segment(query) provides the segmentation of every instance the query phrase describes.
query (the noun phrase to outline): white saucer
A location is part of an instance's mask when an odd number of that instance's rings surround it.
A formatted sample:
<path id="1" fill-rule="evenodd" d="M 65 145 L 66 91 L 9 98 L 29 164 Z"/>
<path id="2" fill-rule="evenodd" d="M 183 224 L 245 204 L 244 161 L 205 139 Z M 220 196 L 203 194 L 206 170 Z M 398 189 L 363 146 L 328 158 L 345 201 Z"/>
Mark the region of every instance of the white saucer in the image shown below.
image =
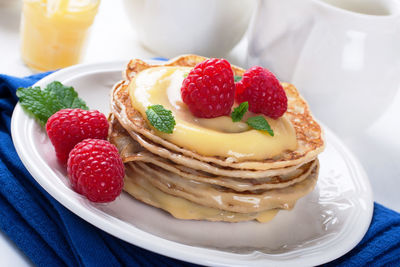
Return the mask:
<path id="1" fill-rule="evenodd" d="M 320 175 L 315 191 L 300 200 L 292 211 L 280 211 L 274 220 L 265 224 L 253 222 L 231 223 L 177 220 L 160 210 L 141 203 L 124 193 L 114 202 L 104 205 L 97 205 L 88 201 L 70 188 L 65 169 L 57 163 L 54 151 L 45 131 L 31 118 L 27 116 L 18 103 L 14 111 L 12 119 L 12 137 L 19 156 L 31 174 L 44 189 L 62 204 L 80 217 L 107 232 L 130 243 L 158 253 L 185 261 L 206 265 L 229 266 L 253 266 L 280 265 L 288 266 L 319 265 L 340 257 L 357 245 L 369 227 L 373 210 L 373 197 L 368 179 L 360 164 L 343 144 L 329 129 L 325 128 L 327 144 L 326 149 L 320 156 Z M 114 83 L 122 78 L 122 72 L 127 62 L 108 62 L 106 63 L 79 65 L 61 70 L 39 81 L 36 85 L 42 87 L 55 80 L 74 87 L 91 109 L 98 109 L 107 115 L 109 111 L 109 93 Z"/>

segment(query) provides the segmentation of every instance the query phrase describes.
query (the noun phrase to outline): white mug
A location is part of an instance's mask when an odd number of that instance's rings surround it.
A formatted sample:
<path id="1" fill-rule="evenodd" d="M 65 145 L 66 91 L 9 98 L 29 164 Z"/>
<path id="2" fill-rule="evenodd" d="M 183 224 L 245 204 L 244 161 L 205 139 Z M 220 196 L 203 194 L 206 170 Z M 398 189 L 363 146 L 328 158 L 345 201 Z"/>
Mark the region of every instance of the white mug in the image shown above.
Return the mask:
<path id="1" fill-rule="evenodd" d="M 183 54 L 192 53 L 212 57 L 223 57 L 240 41 L 247 29 L 256 4 L 256 0 L 125 0 L 125 8 L 139 40 L 144 46 L 161 56 L 171 58 Z"/>
<path id="2" fill-rule="evenodd" d="M 400 1 L 392 0 L 260 0 L 254 23 L 249 34 L 248 65 L 260 65 L 268 68 L 282 80 L 293 83 L 301 92 L 309 103 L 313 112 L 319 119 L 341 135 L 345 136 L 364 129 L 370 125 L 383 113 L 394 97 L 400 85 Z"/>

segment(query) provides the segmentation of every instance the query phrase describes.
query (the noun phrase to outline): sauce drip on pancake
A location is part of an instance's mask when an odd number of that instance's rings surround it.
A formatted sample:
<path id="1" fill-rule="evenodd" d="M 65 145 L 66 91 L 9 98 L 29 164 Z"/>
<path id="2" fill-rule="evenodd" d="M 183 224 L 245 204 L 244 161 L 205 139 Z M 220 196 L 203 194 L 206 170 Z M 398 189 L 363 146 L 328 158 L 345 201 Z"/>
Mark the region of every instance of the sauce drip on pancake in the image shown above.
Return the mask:
<path id="1" fill-rule="evenodd" d="M 255 219 L 260 222 L 264 223 L 273 219 L 278 212 L 278 209 L 274 209 L 256 213 L 239 213 L 222 210 L 204 206 L 194 203 L 183 198 L 180 198 L 163 192 L 152 185 L 152 184 L 128 167 L 124 190 L 128 192 L 143 202 L 162 209 L 168 212 L 176 218 L 181 219 L 198 220 L 221 221 L 235 222 L 244 221 Z"/>

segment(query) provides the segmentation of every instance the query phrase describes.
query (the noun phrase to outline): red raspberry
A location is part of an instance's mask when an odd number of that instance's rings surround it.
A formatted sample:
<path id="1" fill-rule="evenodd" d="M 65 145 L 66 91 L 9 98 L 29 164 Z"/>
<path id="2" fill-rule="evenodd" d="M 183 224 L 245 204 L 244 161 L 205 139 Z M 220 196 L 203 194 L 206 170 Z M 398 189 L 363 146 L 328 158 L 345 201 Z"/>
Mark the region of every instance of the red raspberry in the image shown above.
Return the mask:
<path id="1" fill-rule="evenodd" d="M 57 158 L 63 163 L 66 163 L 68 158 L 68 154 L 77 143 L 87 138 L 107 139 L 109 125 L 105 115 L 96 110 L 90 111 L 79 109 L 63 109 L 52 115 L 48 120 L 46 126 L 47 133 L 55 149 Z"/>
<path id="2" fill-rule="evenodd" d="M 249 105 L 249 110 L 256 113 L 261 113 L 274 119 L 281 117 L 287 111 L 287 97 L 285 91 L 276 77 L 268 70 L 258 66 L 254 66 L 246 71 L 243 75 L 243 79 L 236 84 L 236 101 L 240 103 L 248 101 Z"/>
<path id="3" fill-rule="evenodd" d="M 230 114 L 234 99 L 234 95 L 235 89 L 233 72 L 229 62 L 224 59 L 216 59 L 212 58 L 204 61 L 198 64 L 191 70 L 189 74 L 184 80 L 181 89 L 181 94 L 183 102 L 186 104 L 194 116 L 202 118 L 212 118 Z"/>
<path id="4" fill-rule="evenodd" d="M 123 186 L 124 170 L 124 166 L 116 147 L 107 141 L 98 139 L 85 139 L 74 147 L 70 152 L 67 167 L 68 176 L 75 191 L 87 197 L 90 201 L 97 202 L 109 202 L 114 200 L 121 193 Z"/>

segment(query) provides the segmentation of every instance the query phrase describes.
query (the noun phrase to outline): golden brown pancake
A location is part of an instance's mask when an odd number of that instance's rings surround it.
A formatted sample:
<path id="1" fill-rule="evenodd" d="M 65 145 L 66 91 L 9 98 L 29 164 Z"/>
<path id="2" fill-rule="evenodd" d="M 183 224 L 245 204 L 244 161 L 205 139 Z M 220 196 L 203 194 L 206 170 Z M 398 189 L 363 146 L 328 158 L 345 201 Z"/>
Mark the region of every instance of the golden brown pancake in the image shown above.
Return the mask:
<path id="1" fill-rule="evenodd" d="M 180 219 L 191 220 L 223 221 L 228 222 L 237 222 L 253 220 L 255 219 L 261 222 L 266 222 L 272 219 L 279 210 L 274 210 L 258 213 L 236 213 L 203 206 L 192 202 L 182 198 L 167 194 L 153 186 L 150 182 L 143 177 L 128 165 L 126 167 L 125 183 L 124 190 L 138 200 L 150 205 L 161 209 L 169 213 L 176 218 Z"/>
<path id="2" fill-rule="evenodd" d="M 258 160 L 245 160 L 233 157 L 206 156 L 175 144 L 160 137 L 141 114 L 133 108 L 128 88 L 129 84 L 138 73 L 154 66 L 140 60 L 135 59 L 130 61 L 124 73 L 126 79 L 116 84 L 111 93 L 111 105 L 109 141 L 117 146 L 126 168 L 125 186 L 124 190 L 139 200 L 168 212 L 177 218 L 186 219 L 235 222 L 256 219 L 263 222 L 272 218 L 279 209 L 292 209 L 298 199 L 312 191 L 317 181 L 319 166 L 317 156 L 324 148 L 324 140 L 321 128 L 311 115 L 307 104 L 292 84 L 282 83 L 288 99 L 288 109 L 284 116 L 289 120 L 294 129 L 298 145 L 294 151 L 285 150 L 277 156 Z M 184 55 L 171 60 L 160 66 L 176 66 L 193 67 L 207 58 L 194 55 Z M 235 66 L 231 66 L 235 75 L 242 75 L 244 70 Z"/>
<path id="3" fill-rule="evenodd" d="M 285 115 L 291 122 L 296 132 L 296 136 L 298 143 L 298 148 L 293 151 L 286 151 L 278 157 L 260 160 L 261 161 L 244 161 L 240 162 L 239 159 L 232 157 L 225 158 L 204 156 L 197 153 L 178 146 L 157 136 L 152 128 L 148 126 L 146 121 L 139 112 L 132 107 L 129 96 L 127 82 L 120 82 L 114 88 L 112 94 L 111 107 L 113 112 L 124 128 L 127 128 L 129 133 L 134 132 L 144 138 L 165 148 L 170 151 L 204 162 L 213 163 L 222 166 L 232 168 L 241 169 L 264 170 L 282 168 L 289 166 L 299 165 L 312 160 L 323 150 L 324 146 L 323 134 L 320 126 L 313 118 L 305 101 L 299 94 L 296 88 L 292 84 L 282 83 L 288 98 L 288 109 Z M 195 62 L 202 62 L 205 58 L 192 55 L 175 58 L 163 65 L 168 66 L 185 66 L 194 67 Z M 131 61 L 128 65 L 128 69 L 125 73 L 130 80 L 137 73 L 153 66 L 137 59 Z M 236 75 L 241 74 L 245 71 L 234 66 L 232 68 Z"/>
<path id="4" fill-rule="evenodd" d="M 265 189 L 283 188 L 304 180 L 310 173 L 312 169 L 316 164 L 316 161 L 314 160 L 301 166 L 286 174 L 280 175 L 267 176 L 260 178 L 239 178 L 213 175 L 209 173 L 179 165 L 169 160 L 165 159 L 147 151 L 138 143 L 128 135 L 125 129 L 121 126 L 117 120 L 112 118 L 111 123 L 112 133 L 109 138 L 112 143 L 117 147 L 124 163 L 133 161 L 136 162 L 143 162 L 154 166 L 154 168 L 159 167 L 188 179 L 194 180 L 200 182 L 221 186 L 235 190 L 239 192 L 243 191 Z"/>
<path id="5" fill-rule="evenodd" d="M 318 168 L 318 164 L 313 168 L 307 178 L 302 181 L 286 187 L 277 189 L 237 192 L 224 187 L 216 186 L 192 180 L 185 179 L 178 175 L 167 171 L 161 168 L 155 168 L 144 163 L 136 162 L 130 162 L 129 165 L 137 172 L 154 186 L 165 193 L 179 197 L 204 206 L 239 213 L 245 213 L 260 212 L 273 209 L 292 209 L 297 200 L 312 191 L 317 181 Z"/>

